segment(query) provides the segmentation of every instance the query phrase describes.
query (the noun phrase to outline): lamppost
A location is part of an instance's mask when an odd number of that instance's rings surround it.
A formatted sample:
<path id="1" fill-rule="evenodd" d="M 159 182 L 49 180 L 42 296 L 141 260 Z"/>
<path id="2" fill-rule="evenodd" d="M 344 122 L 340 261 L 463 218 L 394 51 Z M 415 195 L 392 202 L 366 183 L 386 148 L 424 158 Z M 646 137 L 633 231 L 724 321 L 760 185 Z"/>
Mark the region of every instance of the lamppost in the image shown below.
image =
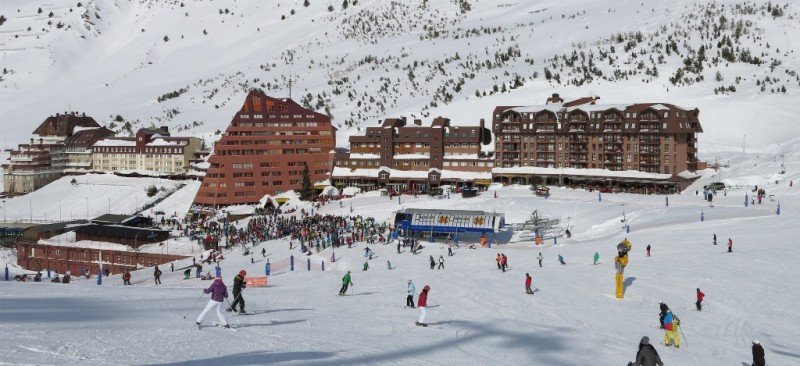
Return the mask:
<path id="1" fill-rule="evenodd" d="M 4 199 L 2 200 L 3 206 L 4 217 L 3 221 L 5 222 L 7 221 L 6 212 L 6 200 Z"/>

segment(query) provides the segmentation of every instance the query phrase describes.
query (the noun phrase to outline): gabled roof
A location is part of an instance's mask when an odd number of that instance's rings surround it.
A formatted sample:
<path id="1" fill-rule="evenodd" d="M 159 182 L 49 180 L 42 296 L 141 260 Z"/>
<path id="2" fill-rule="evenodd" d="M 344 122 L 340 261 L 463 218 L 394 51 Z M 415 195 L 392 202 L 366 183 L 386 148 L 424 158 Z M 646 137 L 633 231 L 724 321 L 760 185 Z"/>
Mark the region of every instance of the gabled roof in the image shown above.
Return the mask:
<path id="1" fill-rule="evenodd" d="M 67 114 L 57 114 L 54 116 L 49 116 L 34 130 L 33 134 L 41 136 L 58 136 L 67 137 L 72 136 L 74 130 L 76 126 L 85 127 L 101 127 L 93 118 L 85 115 L 86 114 L 79 115 L 75 112 Z"/>

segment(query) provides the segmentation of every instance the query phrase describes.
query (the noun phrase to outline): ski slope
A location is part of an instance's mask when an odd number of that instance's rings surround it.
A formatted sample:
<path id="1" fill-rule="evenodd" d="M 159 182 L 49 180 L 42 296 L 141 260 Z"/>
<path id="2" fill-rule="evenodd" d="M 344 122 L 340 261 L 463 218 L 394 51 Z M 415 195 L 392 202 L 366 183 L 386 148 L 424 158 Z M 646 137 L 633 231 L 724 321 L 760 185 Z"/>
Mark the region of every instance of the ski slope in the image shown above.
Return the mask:
<path id="1" fill-rule="evenodd" d="M 680 195 L 671 195 L 669 208 L 663 196 L 608 194 L 599 203 L 596 193 L 553 188 L 549 200 L 534 196 L 524 187 L 504 187 L 472 199 L 442 199 L 401 197 L 403 207 L 432 207 L 505 211 L 508 223 L 523 219 L 532 208 L 559 218 L 573 217 L 573 237 L 535 247 L 530 243 L 514 243 L 488 249 L 455 249 L 455 256 L 448 258 L 443 244 L 426 244 L 420 255 L 396 254 L 394 245 L 370 245 L 377 255 L 363 273 L 363 244 L 336 250 L 337 262 L 325 272 L 301 270 L 270 276 L 268 288 L 248 288 L 244 293 L 251 315 L 228 318 L 235 331 L 208 326 L 197 331 L 193 323 L 208 298 L 199 291 L 211 282 L 182 279 L 182 273 L 166 271 L 161 286 L 152 285 L 152 268 L 133 272 L 133 286 L 123 288 L 119 275 L 108 278 L 98 287 L 93 278 L 68 285 L 0 282 L 0 338 L 3 342 L 0 359 L 13 364 L 129 364 L 190 365 L 198 364 L 361 365 L 384 364 L 448 365 L 459 364 L 618 365 L 633 361 L 640 337 L 649 336 L 666 365 L 750 365 L 750 342 L 755 337 L 763 343 L 769 365 L 790 365 L 800 363 L 797 300 L 799 293 L 796 238 L 800 233 L 797 221 L 800 187 L 788 185 L 800 179 L 800 144 L 779 146 L 786 153 L 786 174 L 776 175 L 781 163 L 766 153 L 729 154 L 730 167 L 722 170 L 723 179 L 735 186 L 715 198 L 713 208 L 693 192 L 715 179 L 711 170 Z M 226 252 L 221 267 L 228 288 L 240 268 L 254 276 L 263 273 L 265 261 L 260 258 L 260 246 L 265 246 L 272 264 L 290 255 L 285 239 L 260 243 L 253 265 L 238 249 Z M 665 301 L 682 321 L 683 343 L 679 350 L 660 345 L 663 334 L 658 328 L 658 301 Z M 614 299 L 613 260 L 616 244 L 626 236 L 634 245 L 625 275 L 626 299 Z M 407 280 L 412 278 L 418 290 L 430 284 L 428 328 L 416 327 L 417 310 L 403 308 Z M 354 214 L 370 215 L 382 220 L 399 207 L 397 201 L 365 194 L 351 198 Z M 773 196 L 760 205 L 744 207 L 745 184 L 757 184 Z M 336 296 L 346 270 L 351 270 L 354 284 L 347 297 Z M 500 251 L 509 257 L 510 272 L 502 273 L 495 268 L 494 257 Z M 428 270 L 428 255 L 445 255 L 445 270 Z M 347 199 L 341 208 L 335 203 L 322 207 L 321 212 L 346 214 L 350 209 Z M 706 294 L 703 313 L 693 310 L 697 286 Z M 532 274 L 535 295 L 524 295 L 524 273 Z M 630 233 L 624 233 L 621 221 L 623 204 Z M 540 251 L 544 257 L 544 267 L 538 268 L 535 258 Z M 331 254 L 328 249 L 313 258 L 328 260 Z M 601 254 L 600 265 L 591 265 L 594 252 Z M 726 253 L 727 238 L 732 238 L 734 253 Z M 556 256 L 563 255 L 568 265 L 557 265 Z M 652 257 L 645 257 L 646 245 L 652 245 Z M 181 268 L 192 261 L 184 259 L 175 265 Z M 720 245 L 711 245 L 715 232 Z M 780 201 L 781 215 L 774 213 Z M 205 321 L 216 320 L 212 312 Z M 388 271 L 387 260 L 396 268 Z"/>

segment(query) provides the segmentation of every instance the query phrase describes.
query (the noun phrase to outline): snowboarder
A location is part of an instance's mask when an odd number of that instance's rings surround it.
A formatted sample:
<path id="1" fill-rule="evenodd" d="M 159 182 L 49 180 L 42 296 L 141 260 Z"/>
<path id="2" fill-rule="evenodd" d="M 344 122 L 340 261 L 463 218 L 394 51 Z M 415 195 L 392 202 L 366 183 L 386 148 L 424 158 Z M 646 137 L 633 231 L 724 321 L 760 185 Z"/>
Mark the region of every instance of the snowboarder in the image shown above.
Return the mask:
<path id="1" fill-rule="evenodd" d="M 226 311 L 236 311 L 237 305 L 240 303 L 239 310 L 240 315 L 245 313 L 245 301 L 242 295 L 242 291 L 246 286 L 245 278 L 246 274 L 246 270 L 242 270 L 234 277 L 234 281 L 232 292 L 234 298 L 234 302 L 231 305 Z"/>
<path id="2" fill-rule="evenodd" d="M 414 308 L 414 302 L 413 298 L 416 293 L 415 292 L 415 287 L 411 279 L 408 281 L 407 296 L 407 301 L 406 306 L 412 308 Z"/>
<path id="3" fill-rule="evenodd" d="M 660 324 L 660 328 L 663 329 L 664 327 L 664 319 L 666 315 L 669 310 L 669 308 L 665 303 L 661 302 L 659 304 L 660 309 L 659 318 Z"/>
<path id="4" fill-rule="evenodd" d="M 362 271 L 367 271 L 369 268 L 368 261 L 365 261 L 363 265 Z"/>
<path id="5" fill-rule="evenodd" d="M 126 270 L 123 275 L 122 277 L 123 279 L 123 285 L 131 285 L 130 279 L 131 280 L 131 272 Z"/>
<path id="6" fill-rule="evenodd" d="M 656 350 L 649 342 L 649 337 L 645 336 L 640 340 L 639 349 L 637 353 L 635 363 L 629 363 L 628 366 L 663 366 L 663 363 L 660 358 Z"/>
<path id="7" fill-rule="evenodd" d="M 698 288 L 697 287 L 696 292 L 697 299 L 696 304 L 697 310 L 699 311 L 703 310 L 700 308 L 702 308 L 701 304 L 704 298 L 705 294 Z"/>
<path id="8" fill-rule="evenodd" d="M 154 280 L 156 285 L 157 285 L 161 284 L 160 277 L 162 273 L 162 271 L 158 268 L 157 264 L 154 269 Z"/>
<path id="9" fill-rule="evenodd" d="M 211 309 L 216 307 L 217 316 L 222 326 L 229 329 L 230 327 L 226 320 L 222 311 L 222 304 L 223 298 L 228 298 L 228 294 L 227 289 L 223 282 L 221 277 L 217 277 L 209 288 L 203 290 L 203 294 L 211 294 L 211 298 L 204 309 L 197 318 L 196 323 L 197 328 L 200 329 L 200 326 L 205 316 Z"/>
<path id="10" fill-rule="evenodd" d="M 533 291 L 531 290 L 532 278 L 529 274 L 530 273 L 526 273 L 525 285 L 525 289 L 527 294 L 533 294 Z"/>
<path id="11" fill-rule="evenodd" d="M 766 366 L 765 359 L 765 355 L 764 350 L 760 343 L 756 338 L 751 342 L 753 343 L 752 347 L 752 351 L 753 361 L 752 366 Z"/>
<path id="12" fill-rule="evenodd" d="M 649 257 L 651 256 L 651 246 L 648 244 L 646 248 L 646 256 Z"/>
<path id="13" fill-rule="evenodd" d="M 566 264 L 563 257 L 561 256 L 563 255 L 558 254 L 558 260 L 561 265 L 566 265 Z"/>
<path id="14" fill-rule="evenodd" d="M 593 259 L 593 265 L 596 265 L 600 258 L 600 256 L 598 252 L 595 252 Z"/>
<path id="15" fill-rule="evenodd" d="M 429 325 L 425 321 L 425 319 L 427 314 L 426 310 L 428 293 L 430 288 L 427 284 L 423 289 L 419 296 L 418 301 L 418 307 L 420 311 L 420 314 L 416 325 L 426 327 Z"/>
<path id="16" fill-rule="evenodd" d="M 444 259 L 442 255 L 440 255 L 439 260 L 438 270 L 439 269 L 444 269 Z"/>
<path id="17" fill-rule="evenodd" d="M 340 296 L 344 296 L 349 286 L 353 284 L 351 280 L 351 273 L 352 272 L 348 271 L 342 280 L 343 284 L 340 290 L 339 294 Z"/>
<path id="18" fill-rule="evenodd" d="M 673 344 L 675 348 L 680 348 L 680 336 L 679 331 L 680 321 L 669 309 L 664 319 L 664 329 L 665 331 L 664 344 L 668 347 Z"/>
<path id="19" fill-rule="evenodd" d="M 433 258 L 431 254 L 429 257 L 430 263 L 430 269 L 433 270 L 435 268 L 436 264 L 436 262 L 434 258 Z"/>
<path id="20" fill-rule="evenodd" d="M 728 242 L 727 246 L 728 244 L 728 251 L 729 253 L 732 252 L 732 247 L 733 243 L 731 238 L 729 238 Z"/>
<path id="21" fill-rule="evenodd" d="M 540 251 L 537 257 L 538 261 L 538 262 L 540 269 L 542 266 L 543 257 Z"/>
<path id="22" fill-rule="evenodd" d="M 713 237 L 713 245 L 717 245 L 717 236 L 714 232 Z"/>

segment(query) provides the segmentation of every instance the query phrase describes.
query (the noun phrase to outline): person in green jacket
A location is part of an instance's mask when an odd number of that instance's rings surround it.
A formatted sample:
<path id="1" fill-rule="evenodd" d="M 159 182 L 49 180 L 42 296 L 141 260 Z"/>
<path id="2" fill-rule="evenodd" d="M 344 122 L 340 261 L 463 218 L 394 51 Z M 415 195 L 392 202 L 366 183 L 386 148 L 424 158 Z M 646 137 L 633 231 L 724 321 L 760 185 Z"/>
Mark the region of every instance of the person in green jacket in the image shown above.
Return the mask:
<path id="1" fill-rule="evenodd" d="M 363 270 L 362 268 L 363 271 L 367 271 L 369 267 L 368 263 L 366 260 L 363 266 Z"/>
<path id="2" fill-rule="evenodd" d="M 594 257 L 594 261 L 593 265 L 596 265 L 600 258 L 599 253 L 597 252 L 595 252 Z"/>
<path id="3" fill-rule="evenodd" d="M 350 271 L 348 271 L 342 280 L 343 284 L 340 290 L 339 294 L 340 296 L 344 296 L 349 286 L 349 285 L 353 285 L 352 281 L 351 280 L 351 276 Z"/>

